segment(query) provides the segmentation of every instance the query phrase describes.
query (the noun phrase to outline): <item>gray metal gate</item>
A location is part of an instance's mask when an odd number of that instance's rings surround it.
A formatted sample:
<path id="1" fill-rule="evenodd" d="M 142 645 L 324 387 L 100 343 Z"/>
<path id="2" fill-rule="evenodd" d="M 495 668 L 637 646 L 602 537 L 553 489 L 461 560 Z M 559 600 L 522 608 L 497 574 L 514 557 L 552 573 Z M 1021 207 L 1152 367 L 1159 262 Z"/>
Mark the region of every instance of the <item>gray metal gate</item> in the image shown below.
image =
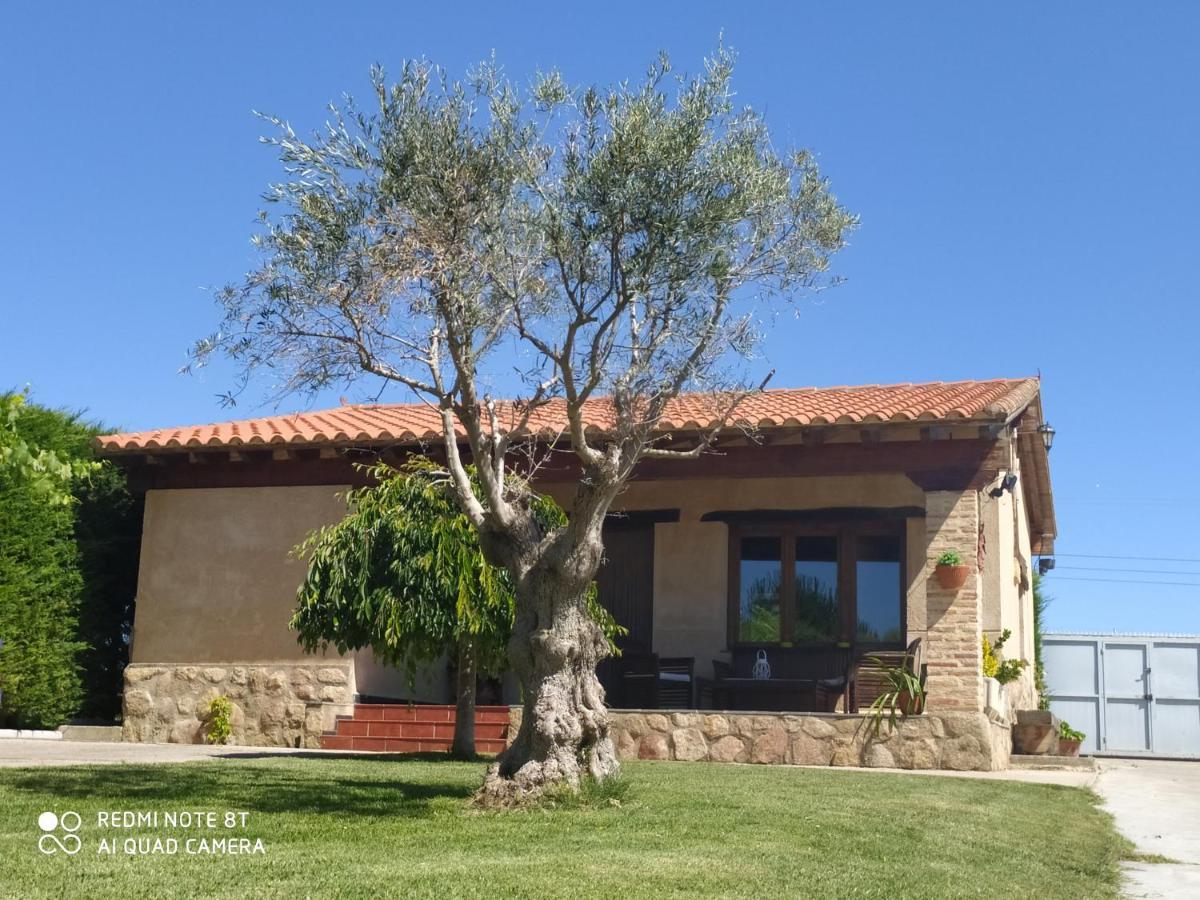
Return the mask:
<path id="1" fill-rule="evenodd" d="M 1087 735 L 1082 752 L 1097 754 L 1200 758 L 1200 636 L 1109 635 L 1093 634 L 1046 634 L 1043 641 L 1045 670 L 1051 711 Z"/>

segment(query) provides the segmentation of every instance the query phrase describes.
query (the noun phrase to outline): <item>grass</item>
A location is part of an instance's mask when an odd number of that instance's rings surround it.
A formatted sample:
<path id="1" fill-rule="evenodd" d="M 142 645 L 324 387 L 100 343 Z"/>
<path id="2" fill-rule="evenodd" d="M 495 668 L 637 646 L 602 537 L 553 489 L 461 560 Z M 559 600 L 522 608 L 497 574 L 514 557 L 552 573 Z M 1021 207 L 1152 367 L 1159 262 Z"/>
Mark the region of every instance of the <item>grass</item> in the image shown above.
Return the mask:
<path id="1" fill-rule="evenodd" d="M 276 757 L 156 766 L 109 766 L 0 770 L 0 897 L 89 897 L 487 897 L 740 896 L 761 897 L 1116 897 L 1119 859 L 1129 849 L 1089 791 L 1051 786 L 940 777 L 703 764 L 629 762 L 620 791 L 598 793 L 595 802 L 569 803 L 514 813 L 475 813 L 466 802 L 482 776 L 480 764 L 386 758 Z M 99 837 L 166 837 L 163 828 L 115 832 L 96 828 L 97 811 L 248 810 L 247 836 L 264 840 L 265 856 L 134 856 L 97 854 Z M 74 857 L 42 855 L 37 848 L 37 816 L 45 810 L 81 813 L 83 850 Z"/>

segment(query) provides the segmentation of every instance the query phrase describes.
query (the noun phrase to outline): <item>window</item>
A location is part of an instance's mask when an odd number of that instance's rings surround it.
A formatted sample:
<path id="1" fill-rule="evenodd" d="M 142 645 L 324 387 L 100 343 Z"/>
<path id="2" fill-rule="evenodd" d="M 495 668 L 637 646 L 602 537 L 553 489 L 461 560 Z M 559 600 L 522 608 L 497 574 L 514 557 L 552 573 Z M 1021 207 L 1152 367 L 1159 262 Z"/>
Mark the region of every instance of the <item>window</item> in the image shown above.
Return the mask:
<path id="1" fill-rule="evenodd" d="M 807 523 L 786 523 L 731 526 L 730 639 L 735 644 L 770 645 L 855 643 L 880 647 L 904 647 L 904 523 L 892 521 L 819 526 Z"/>
<path id="2" fill-rule="evenodd" d="M 777 537 L 750 537 L 741 540 L 739 576 L 740 589 L 739 640 L 747 642 L 764 642 L 777 641 L 781 625 L 781 610 L 780 606 L 782 577 L 781 539 Z"/>
<path id="3" fill-rule="evenodd" d="M 824 536 L 800 536 L 795 539 L 794 580 L 794 610 L 790 640 L 798 642 L 837 642 L 839 631 L 837 538 Z"/>
<path id="4" fill-rule="evenodd" d="M 856 539 L 856 609 L 857 617 L 856 638 L 859 642 L 903 644 L 904 633 L 901 620 L 901 570 L 900 539 L 894 536 L 859 535 Z"/>

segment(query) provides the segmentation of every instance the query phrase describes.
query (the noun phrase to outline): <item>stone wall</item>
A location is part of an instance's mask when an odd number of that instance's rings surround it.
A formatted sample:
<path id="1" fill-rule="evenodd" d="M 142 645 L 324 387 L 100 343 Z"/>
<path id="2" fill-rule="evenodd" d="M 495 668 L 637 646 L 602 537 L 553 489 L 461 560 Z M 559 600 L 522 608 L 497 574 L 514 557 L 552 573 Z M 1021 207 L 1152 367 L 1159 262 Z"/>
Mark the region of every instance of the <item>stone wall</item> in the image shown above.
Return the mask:
<path id="1" fill-rule="evenodd" d="M 828 766 L 990 771 L 1008 768 L 1011 749 L 1011 727 L 990 721 L 982 712 L 948 712 L 911 716 L 892 726 L 885 721 L 876 736 L 871 721 L 862 715 L 811 713 L 672 711 L 656 710 L 610 710 L 610 728 L 620 759 L 636 759 Z M 510 707 L 509 741 L 518 733 L 522 716 L 521 706 Z"/>
<path id="2" fill-rule="evenodd" d="M 352 714 L 356 683 L 352 661 L 324 661 L 307 663 L 176 665 L 131 664 L 125 671 L 123 738 L 128 742 L 204 743 L 208 705 L 215 696 L 226 696 L 233 703 L 231 744 L 258 746 L 318 747 L 321 733 L 334 729 L 336 716 Z"/>

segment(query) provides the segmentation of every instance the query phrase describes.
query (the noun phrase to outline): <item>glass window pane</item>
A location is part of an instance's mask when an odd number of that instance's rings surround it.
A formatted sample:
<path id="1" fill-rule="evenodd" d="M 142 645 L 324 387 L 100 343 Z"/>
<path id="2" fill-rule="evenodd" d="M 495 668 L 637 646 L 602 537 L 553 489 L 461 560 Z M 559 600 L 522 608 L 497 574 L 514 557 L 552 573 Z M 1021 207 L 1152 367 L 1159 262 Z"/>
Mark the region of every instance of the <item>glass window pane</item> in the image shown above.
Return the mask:
<path id="1" fill-rule="evenodd" d="M 782 570 L 781 539 L 776 537 L 754 537 L 741 539 L 740 571 L 739 640 L 756 642 L 778 642 L 780 638 L 780 594 Z"/>
<path id="2" fill-rule="evenodd" d="M 860 536 L 857 541 L 856 575 L 857 581 L 857 637 L 858 641 L 903 644 L 902 609 L 902 594 L 899 538 L 888 536 Z"/>
<path id="3" fill-rule="evenodd" d="M 836 537 L 817 537 L 797 537 L 795 557 L 795 610 L 792 640 L 799 642 L 833 642 L 839 638 L 837 543 Z"/>

